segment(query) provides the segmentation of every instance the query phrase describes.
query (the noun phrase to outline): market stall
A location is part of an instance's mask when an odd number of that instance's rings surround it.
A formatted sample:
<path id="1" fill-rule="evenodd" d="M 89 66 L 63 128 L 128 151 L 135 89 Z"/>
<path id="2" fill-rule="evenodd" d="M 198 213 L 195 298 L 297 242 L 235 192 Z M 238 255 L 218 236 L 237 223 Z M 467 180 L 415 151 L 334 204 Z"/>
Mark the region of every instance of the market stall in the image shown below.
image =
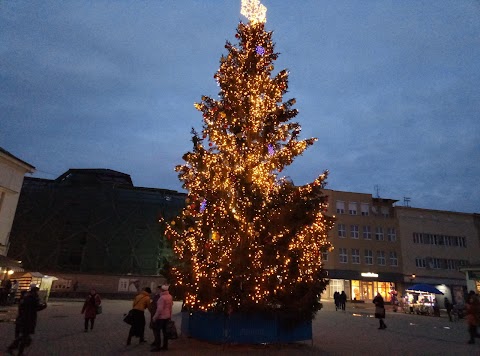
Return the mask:
<path id="1" fill-rule="evenodd" d="M 431 285 L 425 284 L 415 284 L 406 290 L 407 294 L 407 300 L 405 308 L 404 306 L 404 311 L 414 313 L 421 315 L 428 315 L 439 316 L 439 311 L 440 309 L 437 302 L 436 297 L 437 294 L 441 295 L 445 294 L 439 290 Z"/>

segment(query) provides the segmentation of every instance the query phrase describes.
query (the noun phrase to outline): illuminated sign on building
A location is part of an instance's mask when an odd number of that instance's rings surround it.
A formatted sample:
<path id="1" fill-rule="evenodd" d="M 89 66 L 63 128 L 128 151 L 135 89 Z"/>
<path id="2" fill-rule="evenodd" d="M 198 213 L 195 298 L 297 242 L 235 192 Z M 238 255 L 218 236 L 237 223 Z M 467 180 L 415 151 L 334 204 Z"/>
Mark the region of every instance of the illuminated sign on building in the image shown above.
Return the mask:
<path id="1" fill-rule="evenodd" d="M 367 273 L 361 273 L 361 276 L 364 277 L 377 278 L 378 276 L 378 274 L 376 273 L 369 272 Z"/>

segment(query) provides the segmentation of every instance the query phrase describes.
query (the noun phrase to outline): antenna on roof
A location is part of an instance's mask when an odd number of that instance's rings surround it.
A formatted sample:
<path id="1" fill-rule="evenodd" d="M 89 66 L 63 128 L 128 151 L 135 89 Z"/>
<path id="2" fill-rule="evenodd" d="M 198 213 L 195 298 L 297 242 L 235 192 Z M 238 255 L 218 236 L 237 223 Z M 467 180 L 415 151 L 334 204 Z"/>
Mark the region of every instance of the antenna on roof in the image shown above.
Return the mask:
<path id="1" fill-rule="evenodd" d="M 376 195 L 376 198 L 380 198 L 379 189 L 380 191 L 379 185 L 375 185 L 374 187 Z"/>
<path id="2" fill-rule="evenodd" d="M 404 197 L 404 206 L 406 207 L 410 207 L 409 202 L 410 204 L 411 198 L 409 197 Z"/>

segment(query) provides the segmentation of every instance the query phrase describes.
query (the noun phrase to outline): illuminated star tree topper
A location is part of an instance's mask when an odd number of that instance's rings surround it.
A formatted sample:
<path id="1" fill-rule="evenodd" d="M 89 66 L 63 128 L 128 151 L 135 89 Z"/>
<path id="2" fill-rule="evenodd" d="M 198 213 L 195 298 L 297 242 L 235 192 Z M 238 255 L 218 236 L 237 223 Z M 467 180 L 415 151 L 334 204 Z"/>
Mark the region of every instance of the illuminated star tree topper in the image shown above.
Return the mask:
<path id="1" fill-rule="evenodd" d="M 241 14 L 243 15 L 253 23 L 266 23 L 266 13 L 267 9 L 264 5 L 260 3 L 260 0 L 241 0 Z"/>

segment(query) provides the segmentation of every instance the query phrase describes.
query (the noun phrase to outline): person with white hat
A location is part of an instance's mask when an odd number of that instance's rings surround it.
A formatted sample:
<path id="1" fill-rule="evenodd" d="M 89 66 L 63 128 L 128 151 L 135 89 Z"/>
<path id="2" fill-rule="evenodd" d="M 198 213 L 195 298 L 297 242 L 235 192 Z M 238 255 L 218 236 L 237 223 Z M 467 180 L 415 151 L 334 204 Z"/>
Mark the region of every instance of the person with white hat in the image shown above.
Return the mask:
<path id="1" fill-rule="evenodd" d="M 157 334 L 155 336 L 156 344 L 151 350 L 153 352 L 164 350 L 168 350 L 167 323 L 172 318 L 173 299 L 168 290 L 170 285 L 165 284 L 161 286 L 162 291 L 158 300 L 157 305 L 157 309 L 152 319 L 155 324 L 154 332 Z M 162 331 L 163 337 L 163 346 L 161 346 L 161 342 L 160 331 Z"/>

